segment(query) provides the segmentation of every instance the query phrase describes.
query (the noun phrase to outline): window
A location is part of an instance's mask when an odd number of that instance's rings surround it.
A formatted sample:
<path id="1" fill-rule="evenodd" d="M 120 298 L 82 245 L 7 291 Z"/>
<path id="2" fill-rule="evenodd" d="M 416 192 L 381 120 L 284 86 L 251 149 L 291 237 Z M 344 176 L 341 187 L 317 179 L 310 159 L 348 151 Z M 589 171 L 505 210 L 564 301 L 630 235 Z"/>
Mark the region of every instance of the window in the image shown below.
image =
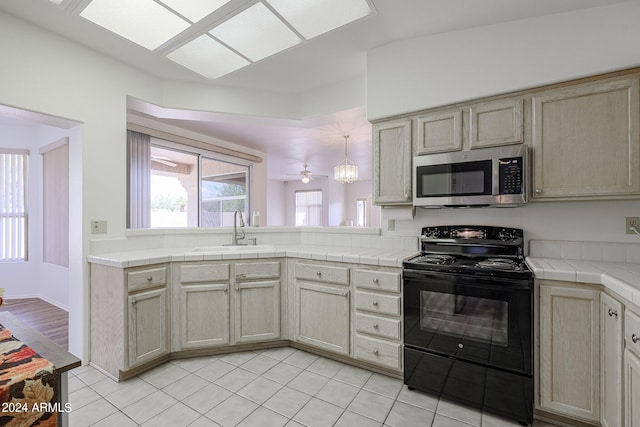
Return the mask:
<path id="1" fill-rule="evenodd" d="M 0 248 L 0 262 L 15 262 L 27 260 L 27 218 L 26 197 L 27 191 L 28 151 L 22 150 L 12 150 L 0 149 L 0 238 L 2 246 Z"/>
<path id="2" fill-rule="evenodd" d="M 356 199 L 356 226 L 361 227 L 367 227 L 367 199 Z"/>
<path id="3" fill-rule="evenodd" d="M 298 226 L 318 226 L 322 225 L 322 190 L 309 190 L 307 191 L 295 191 L 295 204 L 296 208 L 295 225 Z"/>
<path id="4" fill-rule="evenodd" d="M 129 228 L 180 227 L 216 227 L 231 226 L 233 222 L 233 213 L 237 208 L 244 213 L 249 209 L 249 183 L 250 165 L 240 159 L 235 163 L 232 158 L 195 147 L 185 146 L 135 132 L 129 131 L 128 141 L 129 165 Z"/>

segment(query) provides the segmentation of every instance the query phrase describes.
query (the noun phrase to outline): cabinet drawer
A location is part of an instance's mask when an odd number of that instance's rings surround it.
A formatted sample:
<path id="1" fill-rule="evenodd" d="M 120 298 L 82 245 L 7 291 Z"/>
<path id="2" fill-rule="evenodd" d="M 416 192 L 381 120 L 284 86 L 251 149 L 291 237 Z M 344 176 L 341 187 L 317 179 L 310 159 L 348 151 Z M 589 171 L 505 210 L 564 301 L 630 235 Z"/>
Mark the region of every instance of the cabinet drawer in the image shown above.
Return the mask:
<path id="1" fill-rule="evenodd" d="M 189 264 L 180 266 L 180 283 L 212 282 L 217 281 L 228 281 L 230 278 L 230 266 L 226 263 L 222 263 L 220 264 L 199 264 L 193 265 Z"/>
<path id="2" fill-rule="evenodd" d="M 355 305 L 357 310 L 365 310 L 373 312 L 399 316 L 401 312 L 400 296 L 383 295 L 363 292 L 356 292 Z"/>
<path id="3" fill-rule="evenodd" d="M 629 311 L 625 311 L 625 323 L 624 327 L 625 333 L 625 346 L 630 350 L 640 357 L 640 317 Z"/>
<path id="4" fill-rule="evenodd" d="M 355 354 L 357 359 L 368 361 L 387 367 L 394 369 L 401 369 L 402 351 L 402 346 L 398 343 L 389 342 L 367 337 L 357 334 L 356 333 Z"/>
<path id="5" fill-rule="evenodd" d="M 280 262 L 274 261 L 270 262 L 237 263 L 235 263 L 235 275 L 236 279 L 241 280 L 261 279 L 278 278 L 280 277 Z"/>
<path id="6" fill-rule="evenodd" d="M 141 270 L 131 271 L 127 272 L 127 277 L 128 291 L 131 292 L 156 287 L 166 284 L 167 280 L 166 266 L 160 266 L 162 267 L 150 268 Z"/>
<path id="7" fill-rule="evenodd" d="M 400 273 L 387 272 L 361 269 L 356 269 L 354 280 L 356 288 L 362 288 L 373 289 L 396 292 L 400 292 Z"/>
<path id="8" fill-rule="evenodd" d="M 400 340 L 401 336 L 401 323 L 399 319 L 391 319 L 357 313 L 356 316 L 356 331 L 393 339 Z"/>
<path id="9" fill-rule="evenodd" d="M 349 281 L 349 271 L 348 267 L 344 267 L 304 263 L 297 263 L 295 267 L 295 274 L 298 279 L 313 280 L 311 281 L 332 283 L 348 285 Z"/>

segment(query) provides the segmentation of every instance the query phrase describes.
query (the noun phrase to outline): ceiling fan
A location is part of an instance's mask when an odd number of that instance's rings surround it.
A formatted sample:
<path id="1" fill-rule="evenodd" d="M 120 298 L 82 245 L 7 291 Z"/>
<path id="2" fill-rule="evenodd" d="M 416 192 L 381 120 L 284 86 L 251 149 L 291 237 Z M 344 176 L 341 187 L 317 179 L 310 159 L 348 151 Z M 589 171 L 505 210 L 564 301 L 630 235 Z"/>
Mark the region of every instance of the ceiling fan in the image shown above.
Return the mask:
<path id="1" fill-rule="evenodd" d="M 304 169 L 298 173 L 301 177 L 301 182 L 305 184 L 309 183 L 312 178 L 313 174 L 313 178 L 328 177 L 327 175 L 320 175 L 314 174 L 310 171 L 307 169 L 308 165 L 309 164 L 303 164 Z M 287 174 L 290 175 L 298 175 L 296 174 Z"/>
<path id="2" fill-rule="evenodd" d="M 153 161 L 166 165 L 170 167 L 176 167 L 177 163 L 170 161 L 170 159 L 166 157 L 151 155 L 151 161 Z"/>

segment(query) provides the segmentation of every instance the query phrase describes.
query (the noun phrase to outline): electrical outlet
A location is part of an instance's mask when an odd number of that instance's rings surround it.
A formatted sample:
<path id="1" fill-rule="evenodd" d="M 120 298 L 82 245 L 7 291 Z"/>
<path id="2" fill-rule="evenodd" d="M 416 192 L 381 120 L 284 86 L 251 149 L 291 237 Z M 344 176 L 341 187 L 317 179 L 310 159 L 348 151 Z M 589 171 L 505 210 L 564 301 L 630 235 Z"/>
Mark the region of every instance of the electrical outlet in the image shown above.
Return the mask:
<path id="1" fill-rule="evenodd" d="M 640 217 L 627 217 L 625 218 L 626 222 L 625 224 L 626 234 L 640 234 Z"/>
<path id="2" fill-rule="evenodd" d="M 91 234 L 103 234 L 107 233 L 107 221 L 102 220 L 98 221 L 94 220 L 95 221 L 91 221 Z"/>

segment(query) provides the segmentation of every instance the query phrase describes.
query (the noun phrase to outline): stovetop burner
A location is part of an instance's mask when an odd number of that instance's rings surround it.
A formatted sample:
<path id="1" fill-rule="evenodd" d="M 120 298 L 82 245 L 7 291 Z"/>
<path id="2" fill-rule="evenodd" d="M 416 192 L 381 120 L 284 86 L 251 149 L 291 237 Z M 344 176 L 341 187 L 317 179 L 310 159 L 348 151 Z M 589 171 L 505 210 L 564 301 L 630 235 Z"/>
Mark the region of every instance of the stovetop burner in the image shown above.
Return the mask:
<path id="1" fill-rule="evenodd" d="M 515 261 L 511 259 L 501 258 L 487 258 L 489 259 L 481 260 L 474 265 L 479 268 L 486 269 L 509 270 L 519 270 L 522 268 L 521 263 Z"/>
<path id="2" fill-rule="evenodd" d="M 450 255 L 434 254 L 425 254 L 414 259 L 415 262 L 427 264 L 439 265 L 443 265 L 452 264 L 456 261 L 455 257 Z"/>

